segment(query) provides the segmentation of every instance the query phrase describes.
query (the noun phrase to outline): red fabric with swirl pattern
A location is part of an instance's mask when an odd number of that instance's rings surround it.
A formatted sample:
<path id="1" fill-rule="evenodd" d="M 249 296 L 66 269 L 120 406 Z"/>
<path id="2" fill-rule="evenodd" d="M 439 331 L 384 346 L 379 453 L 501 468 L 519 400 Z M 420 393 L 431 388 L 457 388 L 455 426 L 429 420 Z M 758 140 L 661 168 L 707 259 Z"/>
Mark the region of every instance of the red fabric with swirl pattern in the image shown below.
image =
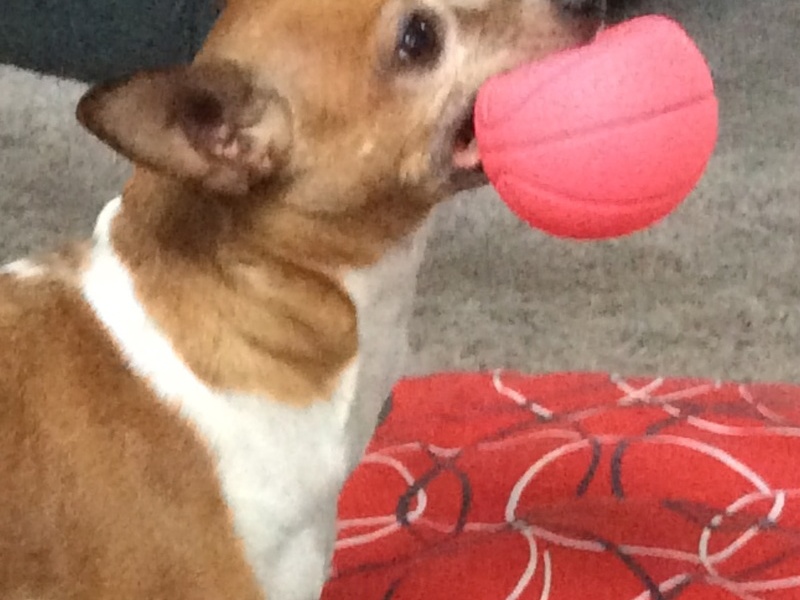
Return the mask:
<path id="1" fill-rule="evenodd" d="M 517 600 L 784 600 L 800 598 L 800 388 L 787 385 L 717 384 L 703 380 L 621 379 L 599 374 L 524 375 L 512 373 L 450 374 L 403 381 L 395 389 L 392 408 L 342 495 L 334 572 L 322 600 Z"/>

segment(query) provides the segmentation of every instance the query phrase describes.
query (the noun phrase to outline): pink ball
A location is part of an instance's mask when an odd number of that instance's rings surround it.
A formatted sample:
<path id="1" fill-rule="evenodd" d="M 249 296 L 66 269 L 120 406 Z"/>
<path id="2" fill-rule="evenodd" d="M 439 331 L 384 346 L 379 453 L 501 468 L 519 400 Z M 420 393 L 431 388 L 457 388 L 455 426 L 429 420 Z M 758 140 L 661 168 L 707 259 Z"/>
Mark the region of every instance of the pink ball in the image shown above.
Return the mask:
<path id="1" fill-rule="evenodd" d="M 553 235 L 576 238 L 606 238 L 620 236 L 646 227 L 663 218 L 685 199 L 698 183 L 714 150 L 718 131 L 718 104 L 710 71 L 699 49 L 678 24 L 663 16 L 645 16 L 602 31 L 592 44 L 561 53 L 489 80 L 479 92 L 475 113 L 475 132 L 484 170 L 503 200 L 524 221 Z"/>

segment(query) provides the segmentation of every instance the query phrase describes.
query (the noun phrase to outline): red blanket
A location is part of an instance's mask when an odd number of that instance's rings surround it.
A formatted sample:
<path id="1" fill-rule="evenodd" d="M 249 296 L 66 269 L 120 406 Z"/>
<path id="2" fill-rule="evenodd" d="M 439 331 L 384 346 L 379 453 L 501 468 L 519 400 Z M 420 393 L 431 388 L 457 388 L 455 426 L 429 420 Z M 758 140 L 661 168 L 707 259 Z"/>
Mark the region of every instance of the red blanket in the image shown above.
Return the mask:
<path id="1" fill-rule="evenodd" d="M 800 598 L 800 388 L 788 385 L 742 385 L 695 380 L 621 379 L 599 374 L 561 374 L 535 377 L 509 373 L 449 374 L 400 382 L 395 391 L 392 409 L 342 495 L 334 572 L 322 600 L 501 600 L 505 599 L 588 600 L 771 600 Z"/>

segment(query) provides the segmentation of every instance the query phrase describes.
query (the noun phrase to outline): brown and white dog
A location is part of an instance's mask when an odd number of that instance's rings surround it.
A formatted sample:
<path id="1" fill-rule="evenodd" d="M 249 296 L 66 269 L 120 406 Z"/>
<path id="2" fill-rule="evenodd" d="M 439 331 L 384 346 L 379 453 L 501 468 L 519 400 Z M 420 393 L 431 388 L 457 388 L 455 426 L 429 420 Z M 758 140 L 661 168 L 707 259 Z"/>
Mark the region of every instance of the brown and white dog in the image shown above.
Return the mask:
<path id="1" fill-rule="evenodd" d="M 0 600 L 137 599 L 313 600 L 320 595 L 334 547 L 337 494 L 371 436 L 382 404 L 402 371 L 406 332 L 431 209 L 457 190 L 484 183 L 470 126 L 472 105 L 478 87 L 492 75 L 592 38 L 601 21 L 603 0 L 231 0 L 193 65 L 145 74 L 93 89 L 81 100 L 77 114 L 86 127 L 137 166 L 122 196 L 103 209 L 92 240 L 53 254 L 9 264 L 0 276 Z"/>

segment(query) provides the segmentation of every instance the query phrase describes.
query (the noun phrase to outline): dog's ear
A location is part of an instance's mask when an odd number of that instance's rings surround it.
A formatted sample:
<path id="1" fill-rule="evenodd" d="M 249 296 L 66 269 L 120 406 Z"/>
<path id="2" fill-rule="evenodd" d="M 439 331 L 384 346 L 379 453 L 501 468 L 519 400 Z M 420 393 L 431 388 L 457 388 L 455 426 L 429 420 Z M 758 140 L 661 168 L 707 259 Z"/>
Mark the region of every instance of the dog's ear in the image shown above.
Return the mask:
<path id="1" fill-rule="evenodd" d="M 233 195 L 244 194 L 254 185 L 274 175 L 287 159 L 291 148 L 291 119 L 288 103 L 273 90 L 259 86 L 246 70 L 228 62 L 202 64 L 159 71 L 141 73 L 123 81 L 94 87 L 78 103 L 77 118 L 90 132 L 132 161 L 183 179 L 194 181 L 216 192 Z"/>

